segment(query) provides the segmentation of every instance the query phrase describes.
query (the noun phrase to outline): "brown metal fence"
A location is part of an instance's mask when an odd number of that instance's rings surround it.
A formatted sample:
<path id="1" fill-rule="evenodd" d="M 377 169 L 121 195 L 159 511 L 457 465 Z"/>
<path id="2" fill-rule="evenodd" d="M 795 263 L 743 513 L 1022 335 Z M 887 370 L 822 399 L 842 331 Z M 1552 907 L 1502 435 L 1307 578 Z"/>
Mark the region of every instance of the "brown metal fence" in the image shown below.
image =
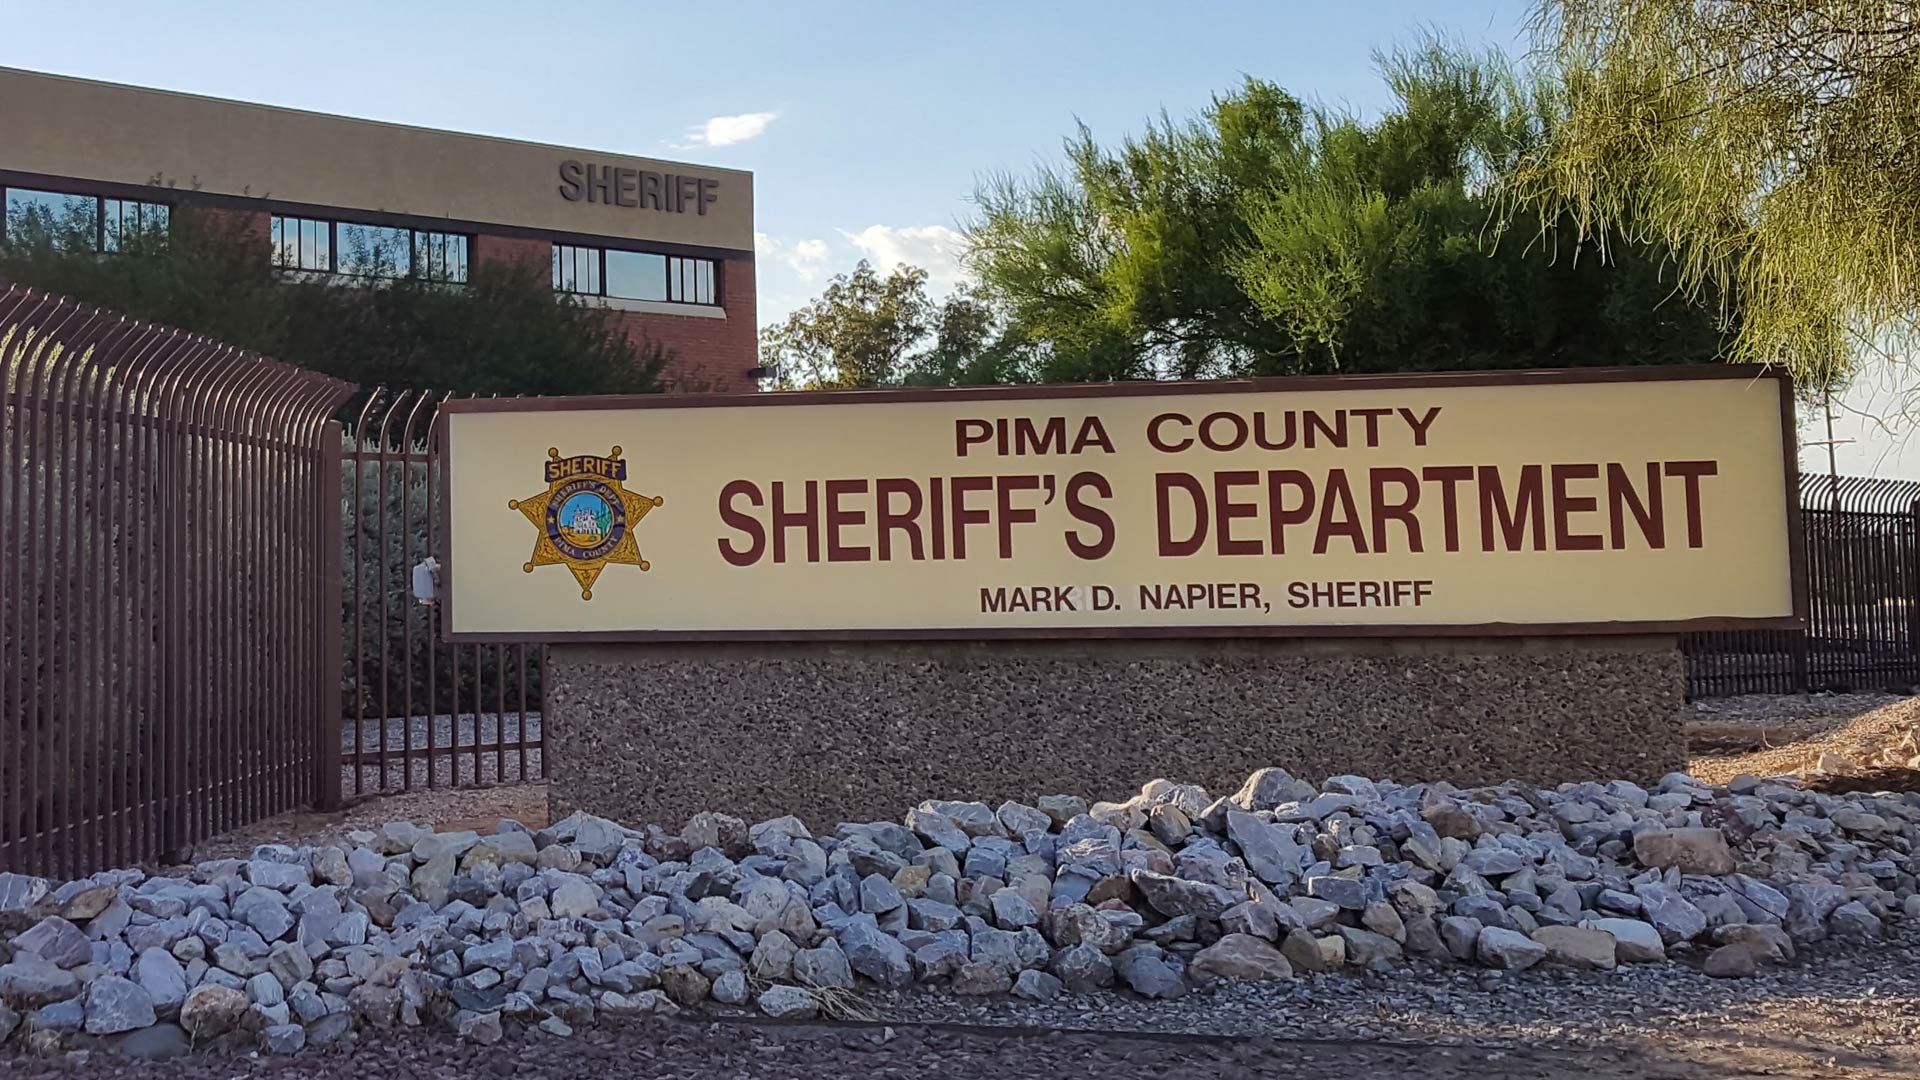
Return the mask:
<path id="1" fill-rule="evenodd" d="M 345 576 L 342 753 L 343 790 L 351 796 L 423 787 L 470 786 L 544 779 L 540 710 L 544 653 L 537 645 L 449 645 L 440 640 L 439 605 L 423 601 L 415 588 L 416 570 L 444 561 L 446 539 L 440 525 L 441 478 L 431 433 L 440 407 L 451 395 L 424 391 L 376 392 L 347 413 L 348 425 L 343 446 L 342 501 L 345 523 L 342 565 Z"/>
<path id="2" fill-rule="evenodd" d="M 1920 682 L 1920 482 L 1807 474 L 1800 482 L 1802 528 L 1807 565 L 1808 625 L 1805 631 L 1736 632 L 1687 635 L 1682 641 L 1689 665 L 1689 694 L 1696 698 L 1752 693 L 1905 690 Z"/>
<path id="3" fill-rule="evenodd" d="M 338 801 L 338 769 L 321 736 L 332 736 L 333 707 L 319 675 L 337 664 L 338 637 L 325 632 L 339 609 L 338 428 L 328 419 L 353 387 L 206 339 L 97 310 L 37 291 L 0 285 L 0 686 L 0 868 L 61 875 L 179 855 L 200 839 L 293 807 Z"/>

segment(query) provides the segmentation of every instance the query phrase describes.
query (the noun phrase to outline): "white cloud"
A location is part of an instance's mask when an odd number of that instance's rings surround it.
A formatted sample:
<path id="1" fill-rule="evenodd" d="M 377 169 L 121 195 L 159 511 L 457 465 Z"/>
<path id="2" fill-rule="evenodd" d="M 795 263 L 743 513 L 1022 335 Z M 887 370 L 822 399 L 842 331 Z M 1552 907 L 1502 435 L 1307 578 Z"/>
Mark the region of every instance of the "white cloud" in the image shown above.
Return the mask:
<path id="1" fill-rule="evenodd" d="M 686 146 L 721 147 L 746 141 L 762 135 L 779 114 L 770 111 L 713 117 L 688 129 Z"/>
<path id="2" fill-rule="evenodd" d="M 796 279 L 803 283 L 814 283 L 825 276 L 830 256 L 829 246 L 824 239 L 811 238 L 792 241 L 774 237 L 766 233 L 755 232 L 756 257 L 761 261 L 781 264 L 788 268 Z"/>
<path id="3" fill-rule="evenodd" d="M 951 288 L 967 276 L 961 264 L 961 256 L 965 248 L 965 238 L 954 229 L 940 225 L 894 227 L 875 224 L 856 232 L 840 230 L 842 236 L 883 273 L 901 262 L 927 270 L 929 283 L 936 291 Z"/>

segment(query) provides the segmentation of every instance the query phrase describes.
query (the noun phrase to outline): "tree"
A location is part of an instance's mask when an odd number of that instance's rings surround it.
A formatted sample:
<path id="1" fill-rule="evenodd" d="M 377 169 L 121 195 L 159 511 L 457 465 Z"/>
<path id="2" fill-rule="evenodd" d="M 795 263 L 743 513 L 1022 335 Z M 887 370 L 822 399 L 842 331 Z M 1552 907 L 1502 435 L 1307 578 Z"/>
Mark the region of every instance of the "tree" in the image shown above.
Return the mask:
<path id="1" fill-rule="evenodd" d="M 1875 0 L 1797 0 L 1775 3 L 1710 0 L 1544 0 L 1535 29 L 1555 64 L 1566 117 L 1511 177 L 1507 190 L 1514 205 L 1570 214 L 1582 238 L 1667 245 L 1676 253 L 1679 283 L 1696 298 L 1724 290 L 1744 316 L 1732 352 L 1736 359 L 1785 364 L 1807 383 L 1830 384 L 1863 351 L 1913 344 L 1920 285 L 1912 270 L 1920 246 L 1920 8 Z"/>
<path id="2" fill-rule="evenodd" d="M 453 389 L 463 393 L 514 395 L 636 393 L 654 390 L 669 354 L 653 343 L 630 340 L 604 309 L 553 294 L 545 267 L 480 262 L 471 266 L 465 286 L 448 286 L 402 276 L 299 280 L 274 269 L 267 243 L 239 217 L 195 209 L 188 198 L 170 221 L 123 234 L 111 255 L 95 255 L 93 233 L 82 208 L 57 218 L 32 207 L 12 214 L 0 255 L 0 278 L 39 287 L 111 310 L 200 334 L 367 386 Z M 370 251 L 360 265 L 377 268 L 382 253 Z"/>
<path id="3" fill-rule="evenodd" d="M 1023 340 L 1003 333 L 1003 319 L 989 296 L 975 287 L 962 287 L 937 304 L 928 296 L 926 271 L 902 264 L 882 276 L 864 259 L 850 274 L 836 275 L 819 297 L 762 333 L 763 360 L 781 369 L 779 384 L 785 389 L 864 388 L 901 385 L 954 385 L 1025 381 L 1026 348 Z"/>
<path id="4" fill-rule="evenodd" d="M 1162 118 L 1112 151 L 1099 146 L 1085 126 L 1068 142 L 1066 167 L 990 182 L 979 194 L 980 215 L 969 231 L 971 263 L 989 290 L 1006 299 L 1012 330 L 1042 344 L 1036 378 L 1055 380 L 1711 361 L 1721 353 L 1721 320 L 1737 313 L 1716 304 L 1672 302 L 1658 246 L 1627 244 L 1577 259 L 1579 244 L 1555 222 L 1503 236 L 1494 217 L 1493 183 L 1552 126 L 1552 102 L 1498 56 L 1473 57 L 1433 44 L 1381 59 L 1397 105 L 1375 122 L 1305 105 L 1272 84 L 1251 78 L 1191 122 Z"/>

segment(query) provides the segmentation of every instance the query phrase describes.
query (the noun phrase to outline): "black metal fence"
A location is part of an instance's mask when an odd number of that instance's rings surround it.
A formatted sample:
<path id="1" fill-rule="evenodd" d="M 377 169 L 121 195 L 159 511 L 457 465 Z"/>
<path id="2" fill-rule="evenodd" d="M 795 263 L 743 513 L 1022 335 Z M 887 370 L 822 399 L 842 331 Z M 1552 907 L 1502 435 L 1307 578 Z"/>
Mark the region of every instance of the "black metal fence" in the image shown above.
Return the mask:
<path id="1" fill-rule="evenodd" d="M 63 876 L 176 855 L 199 840 L 300 805 L 337 803 L 339 770 L 329 742 L 336 716 L 320 675 L 337 663 L 338 637 L 325 632 L 339 608 L 338 430 L 329 418 L 354 387 L 193 335 L 132 320 L 37 291 L 0 285 L 0 772 L 0 868 Z"/>
<path id="2" fill-rule="evenodd" d="M 1689 695 L 1698 698 L 1750 693 L 1904 690 L 1920 683 L 1920 527 L 1920 482 L 1807 474 L 1800 479 L 1800 502 L 1807 567 L 1808 621 L 1807 630 L 1692 634 L 1682 639 L 1689 667 Z"/>
<path id="3" fill-rule="evenodd" d="M 440 525 L 441 477 L 431 433 L 439 408 L 452 395 L 413 391 L 392 394 L 376 391 L 349 413 L 342 454 L 344 612 L 342 679 L 342 783 L 348 795 L 449 786 L 470 786 L 544 779 L 540 711 L 544 651 L 529 645 L 450 645 L 440 640 L 439 605 L 424 600 L 414 585 L 417 570 L 429 578 L 444 556 L 446 539 Z"/>

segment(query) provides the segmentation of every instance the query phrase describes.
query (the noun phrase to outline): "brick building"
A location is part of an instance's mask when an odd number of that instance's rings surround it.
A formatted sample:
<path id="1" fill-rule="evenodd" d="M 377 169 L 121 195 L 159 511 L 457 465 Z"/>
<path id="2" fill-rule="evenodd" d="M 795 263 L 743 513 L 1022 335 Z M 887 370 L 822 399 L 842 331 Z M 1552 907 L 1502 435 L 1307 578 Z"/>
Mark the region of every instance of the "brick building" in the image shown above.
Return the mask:
<path id="1" fill-rule="evenodd" d="M 512 260 L 552 277 L 554 288 L 609 307 L 632 334 L 662 344 L 675 355 L 665 377 L 676 390 L 751 390 L 757 351 L 751 173 L 375 122 L 225 100 L 0 68 L 0 189 L 9 222 L 40 212 L 68 221 L 87 216 L 97 250 L 110 253 L 128 226 L 168 225 L 182 204 L 246 217 L 246 226 L 271 239 L 271 258 L 288 273 L 352 277 L 415 275 L 458 287 L 475 264 Z"/>

